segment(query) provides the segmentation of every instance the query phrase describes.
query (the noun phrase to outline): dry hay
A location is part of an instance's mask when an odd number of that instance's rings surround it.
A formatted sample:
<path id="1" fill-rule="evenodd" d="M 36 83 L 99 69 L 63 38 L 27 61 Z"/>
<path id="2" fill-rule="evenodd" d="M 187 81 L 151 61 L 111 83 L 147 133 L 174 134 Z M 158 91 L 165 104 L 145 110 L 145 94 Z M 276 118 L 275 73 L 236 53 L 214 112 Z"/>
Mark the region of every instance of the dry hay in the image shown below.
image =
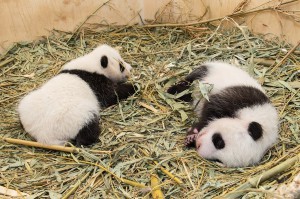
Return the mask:
<path id="1" fill-rule="evenodd" d="M 133 67 L 132 81 L 140 87 L 140 91 L 129 99 L 102 111 L 100 142 L 77 153 L 68 153 L 10 144 L 1 139 L 0 162 L 0 186 L 26 193 L 32 198 L 59 198 L 63 196 L 74 198 L 152 198 L 148 188 L 134 186 L 125 179 L 149 186 L 151 176 L 157 175 L 161 183 L 160 188 L 166 198 L 211 198 L 228 193 L 251 177 L 264 172 L 299 153 L 300 97 L 299 89 L 300 51 L 296 49 L 283 59 L 292 46 L 278 40 L 266 41 L 263 36 L 254 36 L 247 29 L 240 27 L 222 32 L 214 27 L 205 28 L 197 26 L 144 28 L 135 26 L 126 28 L 109 28 L 103 32 L 85 28 L 75 34 L 56 31 L 48 38 L 38 42 L 17 44 L 0 58 L 0 102 L 1 106 L 0 127 L 1 137 L 9 137 L 27 140 L 32 140 L 21 128 L 16 111 L 16 106 L 21 97 L 41 85 L 50 78 L 58 73 L 63 64 L 90 51 L 99 44 L 106 43 L 119 48 L 122 55 Z M 279 112 L 281 128 L 279 142 L 268 151 L 259 165 L 245 168 L 225 168 L 213 162 L 205 160 L 198 156 L 194 150 L 185 149 L 183 145 L 186 130 L 194 120 L 192 109 L 187 103 L 176 102 L 165 94 L 166 88 L 189 72 L 200 63 L 214 59 L 228 60 L 240 65 L 261 82 Z M 255 197 L 260 198 L 271 196 L 271 188 L 278 184 L 291 181 L 296 174 L 300 172 L 299 161 L 290 168 L 266 181 L 256 188 L 248 189 L 243 198 Z M 173 174 L 184 183 L 179 184 L 165 172 Z M 0 195 L 1 199 L 10 197 Z M 167 171 L 160 169 L 162 165 Z"/>

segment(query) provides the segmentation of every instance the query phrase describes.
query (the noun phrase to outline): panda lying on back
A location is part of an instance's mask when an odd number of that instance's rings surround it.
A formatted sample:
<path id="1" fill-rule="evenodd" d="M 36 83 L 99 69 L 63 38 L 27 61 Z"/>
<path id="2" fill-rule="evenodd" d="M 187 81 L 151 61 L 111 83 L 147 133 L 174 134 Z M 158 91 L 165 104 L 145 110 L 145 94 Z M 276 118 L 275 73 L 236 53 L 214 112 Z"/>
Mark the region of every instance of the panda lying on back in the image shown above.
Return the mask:
<path id="1" fill-rule="evenodd" d="M 199 117 L 199 121 L 195 123 L 187 132 L 186 145 L 195 147 L 199 155 L 207 159 L 217 160 L 230 167 L 239 167 L 252 165 L 259 162 L 266 151 L 276 140 L 278 136 L 278 118 L 276 110 L 272 105 L 261 86 L 243 70 L 229 64 L 220 62 L 211 62 L 198 67 L 181 81 L 168 89 L 168 93 L 174 94 L 179 93 L 189 88 L 194 80 L 199 80 L 204 83 L 212 84 L 213 88 L 209 95 L 209 101 L 203 99 L 198 103 L 199 99 L 193 99 L 191 94 L 184 95 L 180 99 L 186 101 L 193 101 L 196 107 L 195 112 Z"/>
<path id="2" fill-rule="evenodd" d="M 136 92 L 133 85 L 125 82 L 130 73 L 131 66 L 123 60 L 117 51 L 108 45 L 101 45 L 88 54 L 71 61 L 64 66 L 59 74 L 48 81 L 40 88 L 30 93 L 21 100 L 18 109 L 21 122 L 26 132 L 27 132 L 40 143 L 55 145 L 63 145 L 68 141 L 74 141 L 77 146 L 84 145 L 88 145 L 97 142 L 100 133 L 99 122 L 99 109 L 118 103 L 118 100 L 124 99 Z"/>

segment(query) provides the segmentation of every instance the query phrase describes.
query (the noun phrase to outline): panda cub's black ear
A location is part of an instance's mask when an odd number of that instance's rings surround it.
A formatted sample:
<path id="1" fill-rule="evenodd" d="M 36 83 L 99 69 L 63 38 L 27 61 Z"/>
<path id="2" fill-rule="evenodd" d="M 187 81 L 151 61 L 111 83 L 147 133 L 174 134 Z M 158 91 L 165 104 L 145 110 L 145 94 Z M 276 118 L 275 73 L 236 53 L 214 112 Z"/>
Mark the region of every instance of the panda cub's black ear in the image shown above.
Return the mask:
<path id="1" fill-rule="evenodd" d="M 101 65 L 104 69 L 105 68 L 108 66 L 108 60 L 107 55 L 106 57 L 105 55 L 101 57 Z"/>
<path id="2" fill-rule="evenodd" d="M 254 139 L 252 140 L 256 140 L 254 141 L 258 140 L 261 136 L 262 138 L 263 131 L 262 127 L 259 123 L 255 122 L 251 122 L 248 127 L 248 131 L 249 135 Z"/>

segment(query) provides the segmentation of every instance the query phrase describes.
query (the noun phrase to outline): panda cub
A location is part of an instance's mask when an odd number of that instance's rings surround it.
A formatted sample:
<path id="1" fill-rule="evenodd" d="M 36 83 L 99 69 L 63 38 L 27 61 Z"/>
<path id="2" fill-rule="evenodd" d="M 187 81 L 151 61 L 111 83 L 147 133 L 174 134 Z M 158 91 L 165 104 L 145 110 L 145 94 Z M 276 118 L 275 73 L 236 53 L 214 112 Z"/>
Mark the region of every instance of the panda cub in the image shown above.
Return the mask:
<path id="1" fill-rule="evenodd" d="M 278 136 L 278 117 L 277 112 L 266 95 L 262 87 L 244 71 L 232 65 L 221 62 L 209 62 L 197 68 L 184 78 L 185 79 L 170 87 L 167 92 L 171 94 L 179 93 L 187 89 L 191 86 L 192 82 L 196 80 L 213 85 L 213 87 L 209 95 L 209 101 L 201 99 L 199 103 L 199 96 L 188 94 L 178 98 L 185 101 L 194 103 L 196 116 L 199 116 L 199 120 L 188 129 L 186 141 L 185 145 L 196 147 L 197 153 L 204 158 L 219 161 L 229 167 L 243 167 L 255 164 L 259 162 L 268 148 L 275 143 Z"/>
<path id="2" fill-rule="evenodd" d="M 64 65 L 59 74 L 52 78 L 37 90 L 31 92 L 21 100 L 18 107 L 18 111 L 21 122 L 26 132 L 27 132 L 40 143 L 52 145 L 63 145 L 69 141 L 73 141 L 77 146 L 94 144 L 98 140 L 100 132 L 99 123 L 99 110 L 114 104 L 118 103 L 118 100 L 124 99 L 135 93 L 135 87 L 129 83 L 124 83 L 130 74 L 131 66 L 123 60 L 118 52 L 108 45 L 100 45 L 91 52 L 81 57 L 75 59 Z"/>

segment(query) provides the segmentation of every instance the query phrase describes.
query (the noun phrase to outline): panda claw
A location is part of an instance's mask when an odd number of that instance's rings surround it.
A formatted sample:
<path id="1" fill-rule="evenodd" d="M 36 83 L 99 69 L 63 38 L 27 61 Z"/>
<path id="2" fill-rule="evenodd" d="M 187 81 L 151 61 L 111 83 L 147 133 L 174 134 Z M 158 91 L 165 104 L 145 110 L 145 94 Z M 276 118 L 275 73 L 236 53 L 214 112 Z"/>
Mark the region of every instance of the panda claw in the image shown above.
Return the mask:
<path id="1" fill-rule="evenodd" d="M 199 133 L 198 129 L 194 128 L 193 131 L 194 134 L 198 134 Z"/>
<path id="2" fill-rule="evenodd" d="M 189 135 L 198 134 L 199 132 L 199 130 L 197 128 L 191 127 L 187 130 L 187 134 Z"/>
<path id="3" fill-rule="evenodd" d="M 195 141 L 197 134 L 190 134 L 192 135 L 188 135 L 185 141 L 185 144 L 186 146 L 190 144 Z"/>

